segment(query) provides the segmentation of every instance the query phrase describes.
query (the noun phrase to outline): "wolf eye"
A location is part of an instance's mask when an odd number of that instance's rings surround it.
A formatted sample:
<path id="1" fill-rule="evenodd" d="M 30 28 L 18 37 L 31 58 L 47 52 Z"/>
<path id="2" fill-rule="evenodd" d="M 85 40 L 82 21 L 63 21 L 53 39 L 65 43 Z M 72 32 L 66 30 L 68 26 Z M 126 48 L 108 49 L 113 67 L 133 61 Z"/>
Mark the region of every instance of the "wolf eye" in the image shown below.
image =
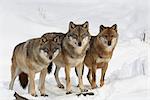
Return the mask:
<path id="1" fill-rule="evenodd" d="M 54 52 L 59 48 L 54 48 L 53 50 Z"/>
<path id="2" fill-rule="evenodd" d="M 44 50 L 43 48 L 44 52 L 48 52 L 48 48 L 44 48 Z"/>
<path id="3" fill-rule="evenodd" d="M 111 37 L 114 37 L 112 34 Z"/>
<path id="4" fill-rule="evenodd" d="M 106 35 L 103 37 L 107 38 L 109 36 Z"/>
<path id="5" fill-rule="evenodd" d="M 72 35 L 73 38 L 77 38 L 77 35 L 73 34 L 75 35 Z"/>

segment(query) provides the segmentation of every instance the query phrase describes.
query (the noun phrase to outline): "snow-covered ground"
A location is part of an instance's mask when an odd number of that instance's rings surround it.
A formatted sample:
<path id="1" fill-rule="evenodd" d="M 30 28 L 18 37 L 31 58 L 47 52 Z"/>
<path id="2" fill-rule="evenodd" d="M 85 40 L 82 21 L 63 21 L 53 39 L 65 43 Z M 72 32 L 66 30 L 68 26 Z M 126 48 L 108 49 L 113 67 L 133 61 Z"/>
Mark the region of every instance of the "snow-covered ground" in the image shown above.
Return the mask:
<path id="1" fill-rule="evenodd" d="M 62 100 L 66 99 L 79 100 L 89 99 L 99 100 L 97 99 L 106 100 L 150 100 L 150 51 L 150 31 L 150 27 L 148 18 L 150 17 L 149 8 L 149 0 L 104 0 L 106 1 L 98 0 L 61 0 L 57 1 L 53 0 L 0 0 L 0 60 L 0 98 L 6 100 L 12 100 L 13 98 L 14 91 L 17 91 L 20 94 L 31 99 L 52 99 L 56 100 L 58 99 Z M 86 76 L 87 72 L 87 68 L 85 68 L 84 78 L 83 78 L 85 86 L 90 90 L 88 91 L 92 91 L 96 94 L 94 96 L 80 97 L 75 96 L 75 94 L 65 95 L 65 90 L 57 88 L 54 78 L 53 74 L 47 75 L 46 82 L 46 90 L 49 97 L 38 97 L 34 98 L 27 93 L 27 90 L 23 90 L 16 78 L 14 89 L 13 91 L 8 90 L 8 86 L 10 79 L 10 69 L 12 52 L 15 46 L 19 43 L 28 39 L 41 36 L 44 32 L 66 32 L 68 28 L 69 21 L 73 21 L 76 23 L 82 23 L 87 20 L 90 24 L 90 31 L 92 35 L 96 35 L 99 31 L 99 27 L 101 24 L 106 25 L 111 25 L 115 23 L 118 25 L 119 37 L 119 41 L 109 65 L 106 75 L 106 83 L 104 87 L 91 90 L 88 82 Z M 72 79 L 71 77 L 74 93 L 80 92 L 76 86 L 77 84 L 77 78 L 74 72 L 73 68 L 71 72 Z M 64 73 L 64 69 L 61 69 L 60 73 L 61 81 L 65 85 Z M 141 37 L 143 37 L 142 33 L 146 33 L 146 43 L 141 41 Z M 100 77 L 100 69 L 97 72 L 97 85 Z M 36 75 L 36 85 L 38 85 L 38 79 L 39 75 Z M 36 90 L 38 93 L 39 95 L 39 90 Z"/>

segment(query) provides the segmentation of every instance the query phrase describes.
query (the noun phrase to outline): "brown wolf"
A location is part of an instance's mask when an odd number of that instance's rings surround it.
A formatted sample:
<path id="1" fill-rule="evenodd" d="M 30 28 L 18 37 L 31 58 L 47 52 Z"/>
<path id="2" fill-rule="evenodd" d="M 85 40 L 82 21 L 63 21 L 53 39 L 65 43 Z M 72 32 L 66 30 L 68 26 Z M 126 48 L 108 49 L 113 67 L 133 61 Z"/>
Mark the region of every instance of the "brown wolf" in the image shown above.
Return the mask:
<path id="1" fill-rule="evenodd" d="M 115 23 L 112 27 L 104 27 L 102 24 L 100 27 L 100 31 L 98 35 L 96 36 L 92 36 L 90 43 L 90 47 L 87 52 L 84 62 L 85 64 L 89 69 L 89 71 L 87 77 L 92 87 L 92 88 L 96 88 L 96 71 L 99 67 L 100 68 L 102 69 L 101 73 L 100 86 L 102 87 L 104 84 L 104 79 L 105 75 L 108 65 L 109 62 L 111 58 L 118 39 L 117 26 Z"/>
<path id="2" fill-rule="evenodd" d="M 60 46 L 59 41 L 55 37 L 53 41 L 50 41 L 43 37 L 44 38 L 37 38 L 31 39 L 25 42 L 21 43 L 15 47 L 12 58 L 11 75 L 11 81 L 9 85 L 9 89 L 13 89 L 14 82 L 17 76 L 19 75 L 19 79 L 22 87 L 24 88 L 27 86 L 28 82 L 28 77 L 29 79 L 29 90 L 28 88 L 29 93 L 33 96 L 37 96 L 35 90 L 35 84 L 34 80 L 35 76 L 36 73 L 41 72 L 40 75 L 39 85 L 39 89 L 41 94 L 41 96 L 47 96 L 45 92 L 45 79 L 47 72 L 47 67 L 52 60 L 56 57 L 61 49 Z M 56 42 L 57 40 L 58 42 L 58 43 Z"/>
<path id="3" fill-rule="evenodd" d="M 87 91 L 84 88 L 82 80 L 82 73 L 83 63 L 85 56 L 87 50 L 89 46 L 89 42 L 91 37 L 89 32 L 88 29 L 88 22 L 86 22 L 83 24 L 75 24 L 72 22 L 70 22 L 69 26 L 69 30 L 66 34 L 62 35 L 65 37 L 62 40 L 62 45 L 61 45 L 62 50 L 58 55 L 53 61 L 56 65 L 55 73 L 55 77 L 57 84 L 59 88 L 64 88 L 64 87 L 61 83 L 58 76 L 58 73 L 61 67 L 63 67 L 65 68 L 66 80 L 66 90 L 67 90 L 66 94 L 70 94 L 71 92 L 71 86 L 70 75 L 70 71 L 71 67 L 76 67 L 79 81 L 79 87 L 81 91 Z"/>

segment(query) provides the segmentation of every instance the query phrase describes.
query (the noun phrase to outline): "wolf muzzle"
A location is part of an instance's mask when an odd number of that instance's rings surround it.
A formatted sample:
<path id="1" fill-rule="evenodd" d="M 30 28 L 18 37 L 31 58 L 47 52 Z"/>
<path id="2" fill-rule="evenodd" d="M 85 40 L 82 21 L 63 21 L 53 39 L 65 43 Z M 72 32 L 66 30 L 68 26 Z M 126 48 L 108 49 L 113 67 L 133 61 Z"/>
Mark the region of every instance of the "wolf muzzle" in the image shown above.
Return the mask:
<path id="1" fill-rule="evenodd" d="M 53 57 L 51 56 L 49 56 L 50 61 Z"/>
<path id="2" fill-rule="evenodd" d="M 78 46 L 81 47 L 82 45 L 82 43 L 80 42 L 78 42 Z"/>
<path id="3" fill-rule="evenodd" d="M 108 41 L 108 46 L 112 45 L 111 44 L 111 41 Z"/>

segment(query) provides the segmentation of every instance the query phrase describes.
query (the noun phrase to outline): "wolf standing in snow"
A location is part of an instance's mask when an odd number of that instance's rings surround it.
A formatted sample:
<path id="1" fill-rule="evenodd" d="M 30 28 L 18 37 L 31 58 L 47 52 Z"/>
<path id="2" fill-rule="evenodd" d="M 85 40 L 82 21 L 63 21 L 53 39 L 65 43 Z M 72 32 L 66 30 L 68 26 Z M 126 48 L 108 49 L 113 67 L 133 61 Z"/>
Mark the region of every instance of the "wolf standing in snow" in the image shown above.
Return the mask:
<path id="1" fill-rule="evenodd" d="M 101 73 L 100 86 L 102 87 L 104 84 L 104 80 L 106 72 L 108 65 L 109 62 L 111 58 L 118 39 L 117 26 L 115 23 L 114 25 L 110 27 L 106 27 L 102 25 L 100 27 L 100 31 L 98 35 L 96 36 L 92 36 L 90 43 L 90 47 L 87 52 L 84 62 L 85 64 L 89 69 L 89 71 L 87 77 L 92 87 L 92 88 L 96 88 L 96 71 L 99 67 L 100 68 L 102 69 Z"/>
<path id="2" fill-rule="evenodd" d="M 87 91 L 84 88 L 82 78 L 82 73 L 83 63 L 86 53 L 86 52 L 89 47 L 89 42 L 91 37 L 89 31 L 88 33 L 88 29 L 89 25 L 88 22 L 86 22 L 83 24 L 75 24 L 72 22 L 70 22 L 69 26 L 69 30 L 65 35 L 65 36 L 62 41 L 62 50 L 54 60 L 54 62 L 56 65 L 55 73 L 55 77 L 57 84 L 59 88 L 64 88 L 64 87 L 61 83 L 58 76 L 59 71 L 61 67 L 63 67 L 65 68 L 66 80 L 66 90 L 67 90 L 66 94 L 70 94 L 71 92 L 71 88 L 70 71 L 71 67 L 76 67 L 79 81 L 79 87 L 81 91 Z"/>
<path id="3" fill-rule="evenodd" d="M 37 38 L 31 39 L 25 42 L 21 43 L 15 47 L 12 58 L 11 75 L 11 81 L 9 85 L 9 89 L 13 89 L 14 82 L 17 76 L 19 75 L 19 79 L 22 87 L 24 88 L 27 86 L 28 82 L 28 77 L 29 79 L 29 90 L 28 88 L 29 93 L 33 96 L 37 96 L 35 90 L 35 84 L 34 80 L 35 76 L 36 73 L 41 72 L 40 75 L 39 85 L 39 89 L 41 94 L 41 96 L 47 96 L 45 92 L 45 79 L 47 72 L 47 67 L 52 60 L 57 56 L 60 50 L 61 50 L 59 41 L 57 41 L 57 37 L 52 40 L 54 41 L 50 41 L 43 37 L 44 38 Z"/>

